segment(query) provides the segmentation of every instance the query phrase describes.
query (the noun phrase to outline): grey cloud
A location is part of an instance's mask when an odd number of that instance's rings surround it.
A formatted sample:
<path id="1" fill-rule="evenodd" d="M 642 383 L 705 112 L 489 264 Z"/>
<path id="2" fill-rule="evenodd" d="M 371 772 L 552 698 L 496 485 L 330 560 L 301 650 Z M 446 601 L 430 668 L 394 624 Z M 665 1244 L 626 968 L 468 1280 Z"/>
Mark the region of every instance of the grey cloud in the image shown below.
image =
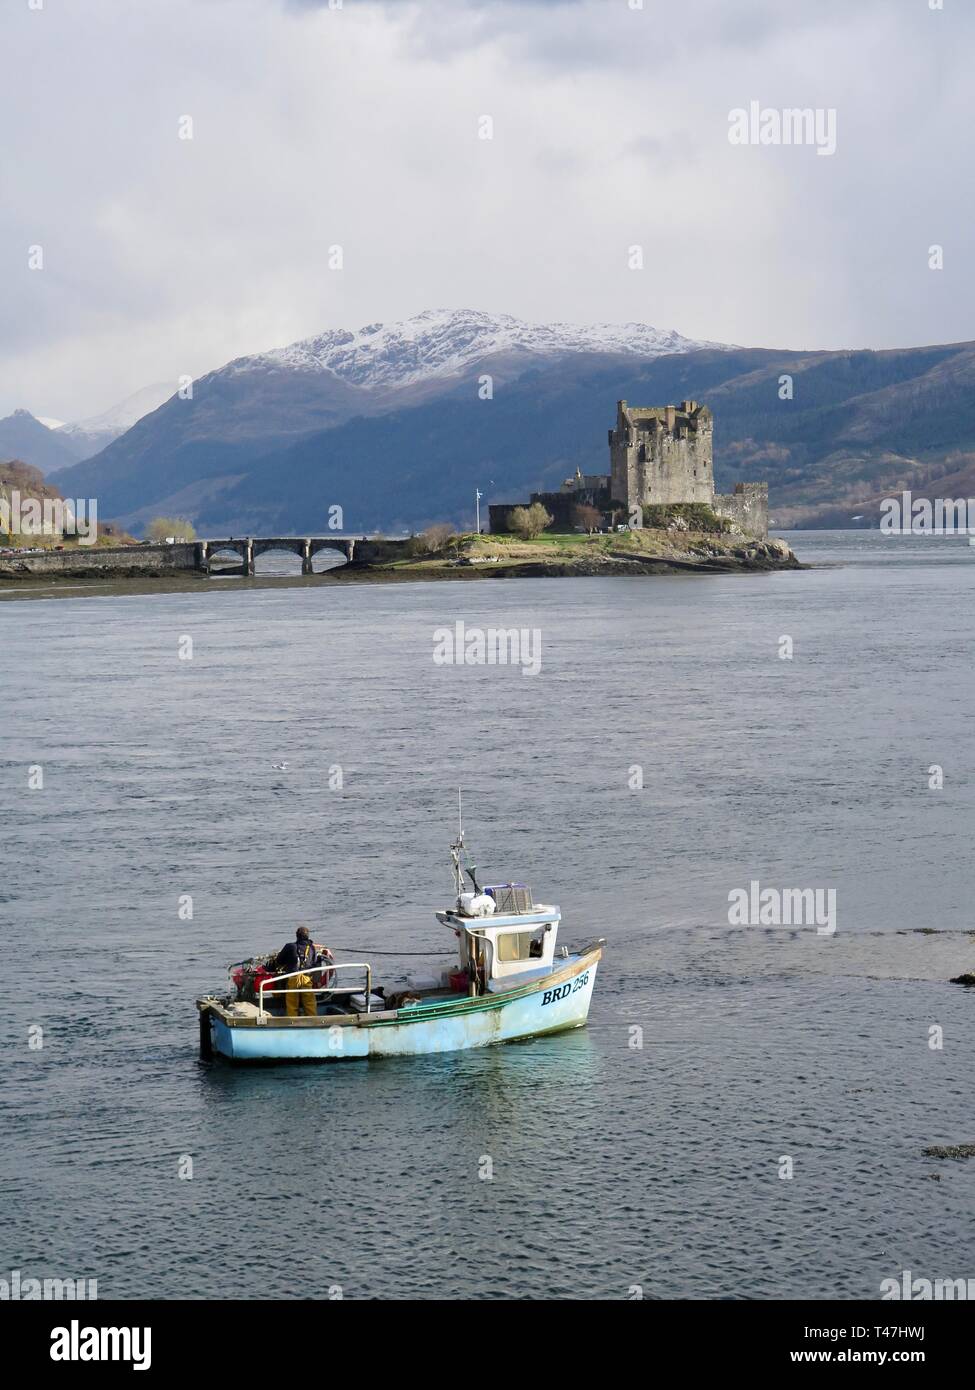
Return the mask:
<path id="1" fill-rule="evenodd" d="M 323 330 L 406 316 L 428 307 L 473 305 L 539 320 L 648 320 L 699 338 L 782 346 L 885 346 L 970 337 L 975 272 L 966 261 L 975 197 L 967 177 L 973 97 L 968 69 L 975 15 L 959 6 L 934 14 L 922 4 L 837 0 L 686 0 L 629 12 L 622 0 L 347 2 L 343 12 L 282 0 L 140 0 L 137 16 L 112 0 L 86 0 L 86 5 L 4 12 L 6 75 L 0 92 L 5 166 L 0 218 L 0 414 L 20 405 L 61 419 L 93 414 L 150 382 L 198 374 L 238 356 Z M 754 99 L 766 104 L 836 106 L 839 145 L 831 160 L 806 149 L 733 149 L 727 141 L 727 112 Z M 624 253 L 633 242 L 645 246 L 645 271 L 628 273 Z M 927 271 L 927 247 L 945 245 L 946 271 Z M 27 271 L 27 246 L 44 244 L 44 272 Z M 345 270 L 328 272 L 327 247 L 344 245 Z M 477 141 L 479 114 L 494 116 L 494 141 Z M 176 140 L 181 113 L 195 117 L 194 141 Z"/>

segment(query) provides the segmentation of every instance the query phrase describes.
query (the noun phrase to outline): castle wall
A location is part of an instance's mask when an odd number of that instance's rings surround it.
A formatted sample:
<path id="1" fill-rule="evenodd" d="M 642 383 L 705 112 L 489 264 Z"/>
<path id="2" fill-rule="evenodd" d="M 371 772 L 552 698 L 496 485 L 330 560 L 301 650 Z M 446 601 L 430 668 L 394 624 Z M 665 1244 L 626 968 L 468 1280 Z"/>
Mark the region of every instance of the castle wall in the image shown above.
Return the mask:
<path id="1" fill-rule="evenodd" d="M 622 432 L 618 426 L 616 430 L 609 430 L 611 492 L 612 500 L 628 508 L 628 499 L 636 495 L 637 489 L 635 470 L 635 461 L 636 449 L 627 447 L 625 425 Z"/>
<path id="2" fill-rule="evenodd" d="M 525 506 L 525 503 L 505 503 L 503 504 L 490 504 L 488 509 L 489 515 L 489 531 L 493 534 L 506 534 L 511 532 L 510 519 L 511 514 L 517 506 Z"/>
<path id="3" fill-rule="evenodd" d="M 680 407 L 628 407 L 626 401 L 619 401 L 616 427 L 609 432 L 612 490 L 613 498 L 630 509 L 647 504 L 701 503 L 709 506 L 713 495 L 713 424 L 710 410 L 692 401 L 683 402 Z"/>
<path id="4" fill-rule="evenodd" d="M 552 529 L 556 531 L 568 531 L 574 529 L 576 508 L 581 504 L 591 505 L 602 511 L 609 508 L 609 496 L 606 486 L 607 479 L 599 475 L 592 475 L 592 480 L 603 485 L 574 492 L 567 491 L 532 493 L 528 504 L 541 503 L 552 517 Z M 489 508 L 489 528 L 491 533 L 503 534 L 511 531 L 510 514 L 516 507 L 527 505 L 523 503 L 491 504 Z"/>
<path id="5" fill-rule="evenodd" d="M 768 534 L 768 483 L 738 483 L 733 494 L 714 496 L 712 507 L 716 514 L 728 518 L 745 534 L 766 538 Z"/>
<path id="6" fill-rule="evenodd" d="M 690 431 L 682 435 L 672 435 L 661 429 L 650 433 L 645 447 L 646 457 L 642 461 L 638 455 L 636 466 L 637 484 L 641 503 L 666 504 L 685 502 L 710 504 L 713 493 L 713 483 L 711 449 L 711 431 Z"/>

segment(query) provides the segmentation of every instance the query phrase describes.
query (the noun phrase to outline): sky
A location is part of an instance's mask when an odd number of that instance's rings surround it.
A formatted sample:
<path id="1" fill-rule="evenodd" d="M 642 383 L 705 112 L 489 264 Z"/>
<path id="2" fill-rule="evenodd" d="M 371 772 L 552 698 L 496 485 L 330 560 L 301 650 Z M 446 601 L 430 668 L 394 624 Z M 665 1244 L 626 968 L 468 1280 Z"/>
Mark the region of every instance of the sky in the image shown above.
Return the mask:
<path id="1" fill-rule="evenodd" d="M 202 374 L 232 359 L 331 329 L 398 320 L 430 308 L 476 308 L 542 322 L 644 322 L 708 340 L 777 348 L 886 348 L 975 338 L 972 169 L 974 5 L 962 0 L 419 0 L 6 0 L 0 19 L 4 79 L 0 87 L 0 416 L 17 407 L 65 421 L 93 416 L 148 384 Z M 815 143 L 732 143 L 733 111 L 808 108 L 835 122 L 835 150 L 821 155 Z M 942 268 L 932 268 L 931 246 L 942 247 Z"/>

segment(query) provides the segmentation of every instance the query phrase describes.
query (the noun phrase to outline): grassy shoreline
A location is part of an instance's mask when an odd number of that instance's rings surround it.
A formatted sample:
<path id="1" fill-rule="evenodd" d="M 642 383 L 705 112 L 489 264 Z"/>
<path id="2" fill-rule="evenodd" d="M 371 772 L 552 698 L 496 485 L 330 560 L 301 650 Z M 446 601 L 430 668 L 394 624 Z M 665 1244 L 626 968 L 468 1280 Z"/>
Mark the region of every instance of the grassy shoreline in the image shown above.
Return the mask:
<path id="1" fill-rule="evenodd" d="M 363 567 L 350 566 L 344 571 L 350 580 L 357 571 L 391 579 L 406 576 L 414 578 L 589 577 L 644 574 L 737 572 L 803 568 L 785 541 L 760 539 L 723 533 L 646 529 L 602 535 L 546 532 L 531 540 L 508 536 L 470 534 L 456 537 L 438 555 L 418 555 Z"/>
<path id="2" fill-rule="evenodd" d="M 454 538 L 440 555 L 421 554 L 365 564 L 352 563 L 311 575 L 281 575 L 233 576 L 226 589 L 233 593 L 241 584 L 253 588 L 335 584 L 424 582 L 518 578 L 604 577 L 763 572 L 804 568 L 784 541 L 702 533 L 647 530 L 589 537 L 577 534 L 555 535 L 548 533 L 529 541 L 513 537 L 468 535 Z M 71 593 L 77 596 L 107 590 L 116 593 L 189 592 L 213 589 L 212 576 L 202 572 L 140 569 L 87 572 L 82 568 L 54 573 L 20 573 L 0 563 L 0 600 Z"/>

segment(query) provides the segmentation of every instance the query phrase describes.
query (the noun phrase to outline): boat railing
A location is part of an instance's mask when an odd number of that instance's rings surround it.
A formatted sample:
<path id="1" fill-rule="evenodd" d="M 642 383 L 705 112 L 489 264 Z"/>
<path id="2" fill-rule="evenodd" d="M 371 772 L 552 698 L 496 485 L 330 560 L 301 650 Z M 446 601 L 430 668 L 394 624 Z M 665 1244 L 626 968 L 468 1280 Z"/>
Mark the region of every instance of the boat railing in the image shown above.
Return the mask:
<path id="1" fill-rule="evenodd" d="M 269 988 L 282 981 L 292 979 L 297 976 L 313 977 L 317 975 L 322 976 L 343 970 L 360 970 L 365 972 L 365 1013 L 370 1011 L 372 988 L 372 972 L 370 963 L 360 962 L 329 963 L 281 974 L 261 981 L 258 987 L 258 1008 L 263 1012 L 265 1008 L 264 1002 L 265 996 L 287 995 L 292 991 L 287 987 L 280 989 Z M 334 993 L 334 986 L 330 983 L 326 986 L 320 981 L 316 987 L 313 983 L 310 988 L 313 993 Z M 355 987 L 347 988 L 343 987 L 342 992 L 353 993 Z"/>

